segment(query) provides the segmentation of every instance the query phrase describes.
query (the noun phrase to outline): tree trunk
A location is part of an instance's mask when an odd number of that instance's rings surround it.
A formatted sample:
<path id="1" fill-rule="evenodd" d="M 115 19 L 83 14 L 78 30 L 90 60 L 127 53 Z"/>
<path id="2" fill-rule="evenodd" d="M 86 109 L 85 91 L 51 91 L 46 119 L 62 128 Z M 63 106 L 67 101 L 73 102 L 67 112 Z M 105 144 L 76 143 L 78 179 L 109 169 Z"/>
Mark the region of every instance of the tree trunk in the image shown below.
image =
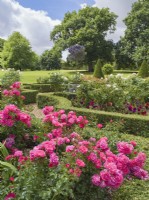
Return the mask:
<path id="1" fill-rule="evenodd" d="M 88 72 L 93 72 L 94 71 L 93 67 L 93 63 L 91 62 L 92 63 L 88 63 Z"/>

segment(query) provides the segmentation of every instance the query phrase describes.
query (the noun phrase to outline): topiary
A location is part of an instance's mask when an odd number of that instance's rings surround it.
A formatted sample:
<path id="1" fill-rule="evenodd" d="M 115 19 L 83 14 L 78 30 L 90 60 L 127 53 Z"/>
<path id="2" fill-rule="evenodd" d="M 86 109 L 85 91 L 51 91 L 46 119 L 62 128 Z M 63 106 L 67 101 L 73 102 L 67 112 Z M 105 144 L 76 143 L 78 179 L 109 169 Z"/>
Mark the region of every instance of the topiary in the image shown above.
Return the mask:
<path id="1" fill-rule="evenodd" d="M 139 76 L 143 78 L 149 77 L 149 65 L 146 60 L 144 60 L 141 65 L 140 69 L 139 70 L 138 76 Z"/>
<path id="2" fill-rule="evenodd" d="M 114 70 L 112 65 L 107 63 L 107 64 L 104 65 L 102 69 L 104 74 L 105 75 L 109 75 L 113 73 L 113 69 Z"/>
<path id="3" fill-rule="evenodd" d="M 93 76 L 97 78 L 104 78 L 104 75 L 102 69 L 102 64 L 100 59 L 98 59 L 97 63 L 96 63 Z"/>

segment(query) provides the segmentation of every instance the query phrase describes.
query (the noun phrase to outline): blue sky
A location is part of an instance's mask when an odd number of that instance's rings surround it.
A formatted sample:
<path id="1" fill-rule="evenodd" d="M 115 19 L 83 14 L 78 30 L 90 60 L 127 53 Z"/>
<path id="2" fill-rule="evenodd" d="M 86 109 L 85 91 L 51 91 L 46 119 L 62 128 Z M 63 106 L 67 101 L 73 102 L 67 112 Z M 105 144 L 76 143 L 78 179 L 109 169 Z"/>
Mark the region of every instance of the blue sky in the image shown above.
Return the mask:
<path id="1" fill-rule="evenodd" d="M 98 7 L 98 8 L 109 7 L 111 11 L 116 13 L 119 16 L 117 20 L 117 24 L 115 33 L 111 35 L 108 35 L 108 39 L 112 39 L 115 43 L 121 38 L 119 37 L 124 35 L 125 27 L 123 20 L 131 9 L 132 4 L 137 0 L 0 0 L 0 37 L 6 39 L 15 31 L 19 31 L 23 35 L 29 40 L 34 51 L 35 51 L 40 55 L 44 50 L 52 48 L 53 44 L 50 40 L 50 33 L 56 25 L 60 24 L 66 12 L 76 10 L 82 9 L 83 4 L 85 4 Z"/>
<path id="2" fill-rule="evenodd" d="M 58 19 L 62 20 L 64 16 L 65 13 L 69 11 L 78 10 L 80 9 L 80 4 L 87 3 L 89 5 L 93 5 L 94 3 L 94 1 L 92 0 L 17 0 L 22 6 L 31 8 L 37 10 L 43 10 L 47 11 L 49 16 L 54 19 Z"/>

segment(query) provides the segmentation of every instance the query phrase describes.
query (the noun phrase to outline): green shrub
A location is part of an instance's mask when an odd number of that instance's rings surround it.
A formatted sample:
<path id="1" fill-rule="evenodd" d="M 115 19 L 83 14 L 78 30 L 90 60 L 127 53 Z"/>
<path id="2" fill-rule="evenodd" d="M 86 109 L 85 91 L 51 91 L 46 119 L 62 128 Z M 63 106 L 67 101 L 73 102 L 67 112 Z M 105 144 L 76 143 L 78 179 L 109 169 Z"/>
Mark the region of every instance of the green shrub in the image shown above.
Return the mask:
<path id="1" fill-rule="evenodd" d="M 22 91 L 22 95 L 25 96 L 24 103 L 25 104 L 36 103 L 36 97 L 38 93 L 38 91 L 36 90 L 26 90 L 28 89 Z"/>
<path id="2" fill-rule="evenodd" d="M 141 65 L 140 69 L 139 70 L 138 76 L 139 76 L 143 78 L 149 77 L 149 65 L 146 60 L 144 60 Z"/>
<path id="3" fill-rule="evenodd" d="M 75 93 L 65 92 L 54 92 L 54 95 L 64 97 L 70 100 L 72 100 L 76 98 L 76 94 Z"/>
<path id="4" fill-rule="evenodd" d="M 56 83 L 54 84 L 33 84 L 31 85 L 31 89 L 36 90 L 38 90 L 40 92 L 51 92 L 62 91 L 66 90 L 67 86 L 67 84 L 60 84 Z"/>
<path id="5" fill-rule="evenodd" d="M 98 60 L 95 66 L 94 73 L 94 77 L 99 78 L 104 78 L 104 75 L 102 71 L 102 64 L 100 60 L 98 58 Z"/>
<path id="6" fill-rule="evenodd" d="M 37 79 L 37 83 L 44 84 L 63 84 L 68 83 L 68 78 L 66 77 L 62 74 L 57 72 L 50 73 L 50 76 L 48 77 L 49 76 L 45 77 L 40 77 Z"/>
<path id="7" fill-rule="evenodd" d="M 39 108 L 42 108 L 48 105 L 51 106 L 56 106 L 54 105 L 58 104 L 58 100 L 48 93 L 43 93 L 45 94 L 39 93 L 37 96 L 37 104 Z"/>
<path id="8" fill-rule="evenodd" d="M 2 88 L 5 89 L 9 88 L 9 86 L 13 84 L 15 82 L 20 81 L 20 71 L 18 71 L 20 70 L 16 71 L 13 69 L 10 69 L 6 70 L 6 71 L 1 80 Z"/>
<path id="9" fill-rule="evenodd" d="M 105 64 L 102 69 L 102 70 L 104 74 L 105 75 L 109 75 L 113 73 L 114 69 L 112 65 L 110 64 Z"/>
<path id="10" fill-rule="evenodd" d="M 51 106 L 55 106 L 59 105 L 59 107 L 64 107 L 62 106 L 66 107 L 64 106 L 68 107 L 66 106 L 70 107 L 71 105 L 71 101 L 70 101 L 67 99 L 66 98 L 53 95 L 53 93 L 43 93 L 45 94 L 39 93 L 37 96 L 37 104 L 39 108 L 43 108 L 43 107 L 48 105 Z"/>

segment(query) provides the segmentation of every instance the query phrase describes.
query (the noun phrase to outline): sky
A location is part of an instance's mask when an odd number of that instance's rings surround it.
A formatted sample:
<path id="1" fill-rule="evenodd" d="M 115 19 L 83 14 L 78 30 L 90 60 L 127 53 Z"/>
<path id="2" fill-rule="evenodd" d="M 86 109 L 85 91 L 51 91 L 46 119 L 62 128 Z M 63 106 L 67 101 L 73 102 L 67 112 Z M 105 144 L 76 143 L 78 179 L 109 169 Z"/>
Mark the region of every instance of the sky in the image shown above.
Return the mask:
<path id="1" fill-rule="evenodd" d="M 112 39 L 116 43 L 119 39 L 121 35 L 122 37 L 126 28 L 122 20 L 127 16 L 131 9 L 131 5 L 137 0 L 0 0 L 0 37 L 6 39 L 15 31 L 19 31 L 23 35 L 29 40 L 34 51 L 39 54 L 43 53 L 44 50 L 52 48 L 53 44 L 50 40 L 50 32 L 53 30 L 54 26 L 60 24 L 66 12 L 75 10 L 77 11 L 87 5 L 92 6 L 96 6 L 100 8 L 109 7 L 111 11 L 116 13 L 119 16 L 117 20 L 117 29 L 114 34 L 108 35 L 108 39 Z"/>

